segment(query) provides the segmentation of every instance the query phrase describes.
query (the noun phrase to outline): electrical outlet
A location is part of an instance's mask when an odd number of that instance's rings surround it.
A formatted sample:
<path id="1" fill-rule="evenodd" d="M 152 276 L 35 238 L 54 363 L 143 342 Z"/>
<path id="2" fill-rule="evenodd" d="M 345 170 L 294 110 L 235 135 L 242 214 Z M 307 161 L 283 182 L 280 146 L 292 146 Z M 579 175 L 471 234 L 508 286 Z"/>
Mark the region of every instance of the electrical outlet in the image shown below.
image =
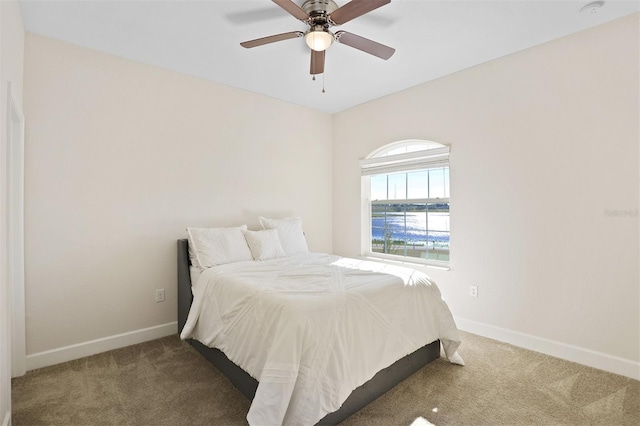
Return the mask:
<path id="1" fill-rule="evenodd" d="M 470 286 L 469 291 L 469 295 L 472 297 L 477 298 L 478 296 L 478 287 L 476 286 Z"/>
<path id="2" fill-rule="evenodd" d="M 165 290 L 163 289 L 156 289 L 156 293 L 155 300 L 157 302 L 164 302 L 165 298 Z"/>

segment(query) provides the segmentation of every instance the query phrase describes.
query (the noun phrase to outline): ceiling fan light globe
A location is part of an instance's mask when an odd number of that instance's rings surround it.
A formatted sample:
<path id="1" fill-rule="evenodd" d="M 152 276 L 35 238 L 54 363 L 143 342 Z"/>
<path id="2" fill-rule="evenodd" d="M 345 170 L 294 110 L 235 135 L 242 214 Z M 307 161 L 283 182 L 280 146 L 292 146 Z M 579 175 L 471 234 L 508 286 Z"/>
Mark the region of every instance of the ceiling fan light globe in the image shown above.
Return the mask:
<path id="1" fill-rule="evenodd" d="M 313 30 L 305 34 L 305 41 L 308 46 L 313 50 L 318 51 L 323 51 L 327 49 L 332 43 L 334 39 L 333 35 L 330 32 L 322 30 Z"/>

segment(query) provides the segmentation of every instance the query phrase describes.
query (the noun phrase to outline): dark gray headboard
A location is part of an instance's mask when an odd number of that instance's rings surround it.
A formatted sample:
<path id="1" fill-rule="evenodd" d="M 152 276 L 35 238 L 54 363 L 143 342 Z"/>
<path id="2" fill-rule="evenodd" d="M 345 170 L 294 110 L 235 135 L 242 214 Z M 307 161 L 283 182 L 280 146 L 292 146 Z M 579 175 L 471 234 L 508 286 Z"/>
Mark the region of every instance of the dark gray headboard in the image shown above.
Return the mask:
<path id="1" fill-rule="evenodd" d="M 188 239 L 178 239 L 178 250 L 177 254 L 178 268 L 178 332 L 180 333 L 185 325 L 193 297 L 191 288 L 190 265 L 188 243 Z"/>

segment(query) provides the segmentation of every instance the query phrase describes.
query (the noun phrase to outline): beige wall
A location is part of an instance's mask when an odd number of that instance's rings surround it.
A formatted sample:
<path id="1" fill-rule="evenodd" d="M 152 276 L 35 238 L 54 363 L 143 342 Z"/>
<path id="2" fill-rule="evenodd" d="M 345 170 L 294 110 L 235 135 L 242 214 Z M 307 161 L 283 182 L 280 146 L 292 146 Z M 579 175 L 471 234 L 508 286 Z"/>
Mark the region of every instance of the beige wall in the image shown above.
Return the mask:
<path id="1" fill-rule="evenodd" d="M 410 138 L 423 138 L 451 145 L 451 270 L 427 269 L 438 282 L 455 316 L 497 330 L 508 330 L 522 337 L 533 336 L 540 342 L 550 341 L 601 353 L 631 361 L 631 367 L 640 360 L 639 271 L 639 84 L 639 14 L 635 14 L 602 26 L 541 45 L 336 114 L 333 123 L 333 158 L 334 252 L 351 256 L 360 254 L 360 183 L 358 160 L 387 143 Z M 606 210 L 632 210 L 632 217 L 610 217 Z M 477 300 L 467 295 L 470 284 L 480 287 Z"/>
<path id="2" fill-rule="evenodd" d="M 11 82 L 13 98 L 20 106 L 22 102 L 23 78 L 23 59 L 24 31 L 19 6 L 16 1 L 0 1 L 0 8 L 0 242 L 0 387 L 0 425 L 9 419 L 11 405 L 10 388 L 11 365 L 10 360 L 10 325 L 11 305 L 9 299 L 9 293 L 7 275 L 6 237 L 7 217 L 6 165 L 7 145 L 7 104 L 8 82 Z"/>
<path id="3" fill-rule="evenodd" d="M 331 116 L 273 99 L 114 57 L 28 33 L 25 42 L 25 114 L 27 118 L 26 177 L 26 245 L 27 353 L 30 354 L 176 321 L 176 239 L 186 236 L 186 226 L 223 226 L 247 223 L 250 228 L 258 228 L 257 216 L 302 216 L 310 248 L 315 251 L 332 251 L 331 195 Z M 166 289 L 166 302 L 154 303 L 155 289 Z"/>

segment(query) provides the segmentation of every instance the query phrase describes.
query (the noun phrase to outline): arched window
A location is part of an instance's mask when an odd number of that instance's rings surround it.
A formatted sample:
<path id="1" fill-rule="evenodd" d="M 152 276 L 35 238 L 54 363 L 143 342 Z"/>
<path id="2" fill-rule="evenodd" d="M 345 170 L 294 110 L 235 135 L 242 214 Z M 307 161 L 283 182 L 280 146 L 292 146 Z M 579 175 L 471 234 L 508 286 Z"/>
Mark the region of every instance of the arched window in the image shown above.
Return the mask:
<path id="1" fill-rule="evenodd" d="M 432 141 L 416 140 L 408 140 L 389 144 L 374 152 L 360 162 L 362 177 L 363 217 L 363 238 L 362 242 L 363 254 L 370 256 L 416 261 L 441 266 L 448 266 L 450 254 L 449 238 L 450 234 L 449 147 Z"/>

